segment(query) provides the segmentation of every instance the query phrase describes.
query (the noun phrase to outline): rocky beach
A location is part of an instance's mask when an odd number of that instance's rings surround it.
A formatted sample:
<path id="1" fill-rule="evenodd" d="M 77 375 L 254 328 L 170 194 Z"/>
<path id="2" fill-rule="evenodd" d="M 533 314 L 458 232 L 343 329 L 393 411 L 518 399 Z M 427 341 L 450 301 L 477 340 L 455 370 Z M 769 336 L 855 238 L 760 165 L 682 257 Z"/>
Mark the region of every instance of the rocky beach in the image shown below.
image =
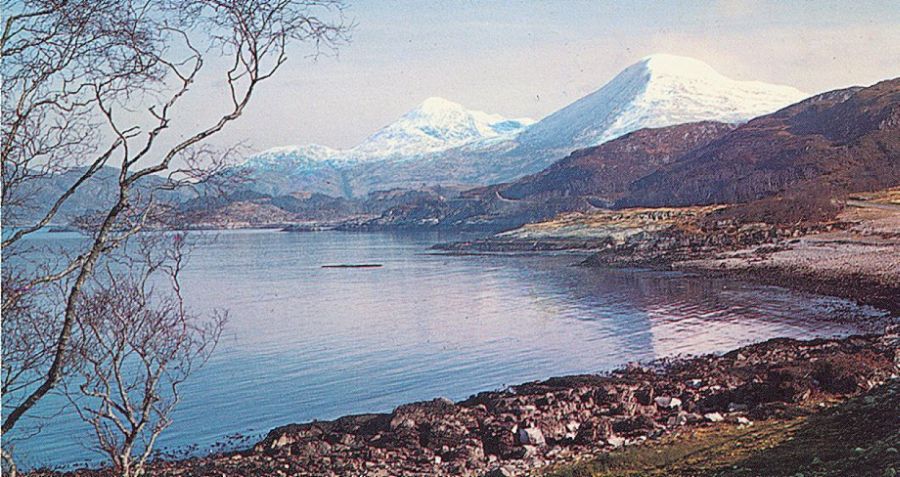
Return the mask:
<path id="1" fill-rule="evenodd" d="M 570 470 L 604 458 L 612 458 L 637 449 L 695 440 L 700 436 L 763 429 L 771 430 L 824 413 L 855 395 L 887 394 L 878 403 L 889 407 L 898 400 L 897 374 L 900 370 L 900 337 L 896 325 L 888 325 L 884 334 L 804 341 L 779 338 L 718 355 L 671 359 L 630 365 L 607 374 L 570 376 L 518 385 L 504 390 L 480 393 L 458 403 L 443 398 L 400 406 L 390 413 L 348 416 L 336 420 L 287 425 L 271 430 L 264 439 L 247 449 L 173 461 L 157 460 L 148 470 L 151 476 L 186 476 L 293 475 L 297 476 L 398 475 L 453 475 L 490 476 L 539 475 Z M 812 466 L 843 465 L 848 452 L 862 468 L 897 469 L 897 427 L 889 422 L 845 422 L 847 433 L 859 425 L 872 426 L 866 432 L 880 440 L 863 448 L 855 441 L 833 442 L 831 454 L 818 457 Z M 113 475 L 101 469 L 75 471 L 63 475 L 80 476 Z M 33 471 L 32 476 L 61 475 L 55 472 Z"/>

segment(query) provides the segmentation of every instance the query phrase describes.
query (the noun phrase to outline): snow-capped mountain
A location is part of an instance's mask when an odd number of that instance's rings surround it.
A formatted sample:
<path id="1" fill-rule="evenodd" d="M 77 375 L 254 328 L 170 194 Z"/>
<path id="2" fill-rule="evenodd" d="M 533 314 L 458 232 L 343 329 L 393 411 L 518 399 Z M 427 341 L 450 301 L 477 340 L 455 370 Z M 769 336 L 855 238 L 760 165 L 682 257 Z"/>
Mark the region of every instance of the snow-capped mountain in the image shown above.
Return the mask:
<path id="1" fill-rule="evenodd" d="M 427 99 L 392 123 L 377 131 L 353 148 L 340 150 L 314 144 L 273 148 L 254 155 L 239 167 L 254 183 L 255 190 L 273 194 L 286 194 L 296 192 L 317 192 L 332 195 L 352 196 L 369 190 L 361 191 L 348 181 L 354 170 L 370 165 L 380 170 L 392 167 L 394 163 L 405 164 L 427 157 L 435 157 L 445 151 L 471 144 L 487 144 L 511 140 L 535 121 L 527 118 L 508 119 L 500 115 L 465 109 L 462 105 L 442 98 L 433 97 Z M 399 178 L 405 175 L 400 171 Z"/>
<path id="2" fill-rule="evenodd" d="M 317 144 L 299 146 L 291 146 L 272 148 L 252 156 L 246 163 L 258 167 L 262 167 L 287 170 L 313 167 L 327 161 L 333 161 L 341 159 L 341 151 Z"/>
<path id="3" fill-rule="evenodd" d="M 255 155 L 247 161 L 248 166 L 279 169 L 297 168 L 302 169 L 313 168 L 320 164 L 345 165 L 356 162 L 389 159 L 409 159 L 462 146 L 468 143 L 482 140 L 511 139 L 535 121 L 527 118 L 509 119 L 502 116 L 468 109 L 457 103 L 438 97 L 430 97 L 392 123 L 377 131 L 353 148 L 341 150 L 315 144 L 272 148 Z"/>
<path id="4" fill-rule="evenodd" d="M 536 122 L 526 119 L 506 119 L 498 115 L 468 110 L 460 105 L 441 98 L 429 98 L 391 124 L 379 130 L 351 149 L 337 150 L 315 145 L 272 149 L 250 159 L 244 167 L 252 170 L 257 181 L 277 184 L 273 190 L 283 193 L 302 191 L 358 196 L 377 190 L 438 185 L 467 187 L 510 181 L 539 171 L 576 149 L 597 145 L 636 130 L 700 121 L 739 123 L 803 100 L 808 95 L 792 87 L 729 79 L 707 64 L 692 58 L 661 54 L 647 57 L 628 67 L 601 88 Z M 278 177 L 267 178 L 274 171 Z"/>
<path id="5" fill-rule="evenodd" d="M 393 123 L 383 128 L 367 138 L 360 144 L 346 152 L 347 157 L 359 160 L 368 160 L 386 158 L 409 158 L 423 154 L 434 153 L 463 145 L 475 141 L 499 138 L 510 138 L 535 121 L 528 119 L 508 119 L 499 115 L 464 109 L 462 105 L 437 97 L 431 97 Z"/>
<path id="6" fill-rule="evenodd" d="M 539 121 L 517 139 L 520 143 L 534 149 L 569 150 L 597 145 L 641 128 L 652 128 L 705 120 L 739 123 L 776 110 L 804 99 L 809 95 L 789 86 L 774 85 L 756 81 L 737 81 L 721 75 L 706 63 L 692 58 L 663 54 L 657 54 L 645 58 L 625 69 L 603 87 Z"/>

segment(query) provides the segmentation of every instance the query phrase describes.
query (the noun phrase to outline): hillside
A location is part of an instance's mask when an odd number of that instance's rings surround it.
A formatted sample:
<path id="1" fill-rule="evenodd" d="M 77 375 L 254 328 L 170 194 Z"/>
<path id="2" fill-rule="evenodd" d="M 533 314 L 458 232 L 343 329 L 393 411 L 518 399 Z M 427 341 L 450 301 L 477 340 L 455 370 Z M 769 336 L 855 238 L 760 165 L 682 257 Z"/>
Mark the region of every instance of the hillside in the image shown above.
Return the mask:
<path id="1" fill-rule="evenodd" d="M 900 184 L 900 78 L 882 82 L 867 88 L 852 88 L 819 95 L 777 112 L 753 120 L 704 147 L 691 152 L 630 185 L 626 197 L 616 203 L 616 207 L 697 205 L 719 203 L 745 203 L 766 199 L 760 203 L 747 205 L 735 210 L 733 214 L 774 221 L 814 220 L 834 215 L 830 200 L 853 192 L 870 191 Z"/>
<path id="2" fill-rule="evenodd" d="M 815 223 L 834 219 L 848 193 L 872 191 L 900 185 L 900 78 L 863 88 L 853 88 L 825 93 L 735 127 L 724 123 L 704 122 L 641 130 L 592 148 L 577 151 L 540 172 L 512 182 L 467 191 L 455 202 L 421 204 L 429 210 L 407 206 L 372 222 L 373 227 L 431 225 L 454 227 L 491 224 L 498 228 L 512 228 L 528 222 L 544 220 L 562 212 L 590 211 L 596 208 L 663 207 L 722 204 L 732 205 L 709 216 L 711 221 L 727 220 L 739 223 L 762 222 L 776 224 Z"/>
<path id="3" fill-rule="evenodd" d="M 515 200 L 543 200 L 562 197 L 588 197 L 597 206 L 609 206 L 625 193 L 631 183 L 676 160 L 685 153 L 706 145 L 734 129 L 733 125 L 714 122 L 698 122 L 653 129 L 642 129 L 599 146 L 578 150 L 539 173 L 521 179 L 500 188 L 500 194 L 505 198 Z"/>

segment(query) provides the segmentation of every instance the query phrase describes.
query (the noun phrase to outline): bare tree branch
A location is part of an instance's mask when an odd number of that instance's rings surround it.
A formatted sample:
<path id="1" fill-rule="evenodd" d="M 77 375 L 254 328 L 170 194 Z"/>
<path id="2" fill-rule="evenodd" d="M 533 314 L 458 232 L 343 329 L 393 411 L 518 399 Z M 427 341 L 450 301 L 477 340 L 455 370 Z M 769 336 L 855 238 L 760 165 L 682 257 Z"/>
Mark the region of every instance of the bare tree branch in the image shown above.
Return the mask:
<path id="1" fill-rule="evenodd" d="M 130 389 L 140 380 L 147 390 L 167 381 L 177 403 L 176 385 L 184 379 L 144 364 L 144 372 L 137 379 L 125 362 L 144 359 L 137 346 L 102 341 L 117 323 L 129 325 L 120 335 L 134 337 L 144 323 L 117 320 L 81 321 L 90 311 L 85 298 L 104 289 L 109 296 L 122 292 L 105 288 L 100 279 L 138 286 L 131 277 L 102 272 L 116 251 L 142 235 L 148 223 L 163 223 L 173 211 L 158 198 L 166 190 L 194 186 L 226 176 L 224 163 L 234 150 L 216 151 L 205 142 L 241 116 L 263 82 L 276 74 L 287 59 L 290 45 L 304 41 L 329 50 L 344 42 L 350 25 L 343 21 L 341 0 L 2 0 L 5 18 L 0 35 L 0 67 L 4 81 L 0 135 L 2 214 L 5 228 L 14 220 L 19 227 L 0 242 L 3 255 L 3 367 L 4 406 L 3 437 L 77 365 L 91 370 L 98 388 L 86 387 L 89 397 L 100 398 L 115 389 Z M 58 219 L 64 208 L 115 164 L 119 167 L 110 186 L 110 202 L 81 222 L 90 238 L 58 267 L 28 265 L 28 237 Z M 179 110 L 210 54 L 225 56 L 230 66 L 223 74 L 229 107 L 221 116 L 194 131 L 178 131 L 181 141 L 163 140 Z M 129 429 L 135 435 L 154 429 L 144 444 L 151 446 L 167 419 L 147 423 L 151 416 L 169 416 L 158 400 L 135 401 L 118 391 L 116 399 L 108 399 L 84 415 L 96 423 L 98 446 L 109 450 L 117 446 L 111 435 Z M 74 352 L 85 341 L 87 331 L 102 348 L 111 350 L 111 360 L 91 361 L 91 354 Z M 47 204 L 34 203 L 52 180 L 65 183 Z M 186 316 L 180 305 L 158 316 Z M 144 302 L 143 317 L 153 308 Z M 180 301 L 180 288 L 176 285 L 175 303 Z M 6 343 L 17 344 L 6 354 Z M 172 339 L 180 336 L 162 333 Z"/>

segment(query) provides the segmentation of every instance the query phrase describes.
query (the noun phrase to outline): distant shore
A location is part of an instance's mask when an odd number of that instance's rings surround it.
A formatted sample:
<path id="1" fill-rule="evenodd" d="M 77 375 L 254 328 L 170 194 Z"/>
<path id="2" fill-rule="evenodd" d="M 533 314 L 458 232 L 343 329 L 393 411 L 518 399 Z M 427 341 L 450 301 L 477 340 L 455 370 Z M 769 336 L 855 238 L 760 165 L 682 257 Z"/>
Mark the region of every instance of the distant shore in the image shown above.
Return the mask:
<path id="1" fill-rule="evenodd" d="M 586 214 L 572 214 L 479 240 L 437 245 L 435 250 L 448 253 L 579 251 L 591 254 L 583 265 L 597 267 L 640 267 L 683 271 L 712 276 L 727 276 L 814 293 L 842 297 L 900 314 L 900 207 L 857 201 L 832 223 L 797 226 L 774 226 L 763 224 L 727 225 L 701 231 L 696 224 L 697 208 L 667 209 L 637 209 Z"/>

